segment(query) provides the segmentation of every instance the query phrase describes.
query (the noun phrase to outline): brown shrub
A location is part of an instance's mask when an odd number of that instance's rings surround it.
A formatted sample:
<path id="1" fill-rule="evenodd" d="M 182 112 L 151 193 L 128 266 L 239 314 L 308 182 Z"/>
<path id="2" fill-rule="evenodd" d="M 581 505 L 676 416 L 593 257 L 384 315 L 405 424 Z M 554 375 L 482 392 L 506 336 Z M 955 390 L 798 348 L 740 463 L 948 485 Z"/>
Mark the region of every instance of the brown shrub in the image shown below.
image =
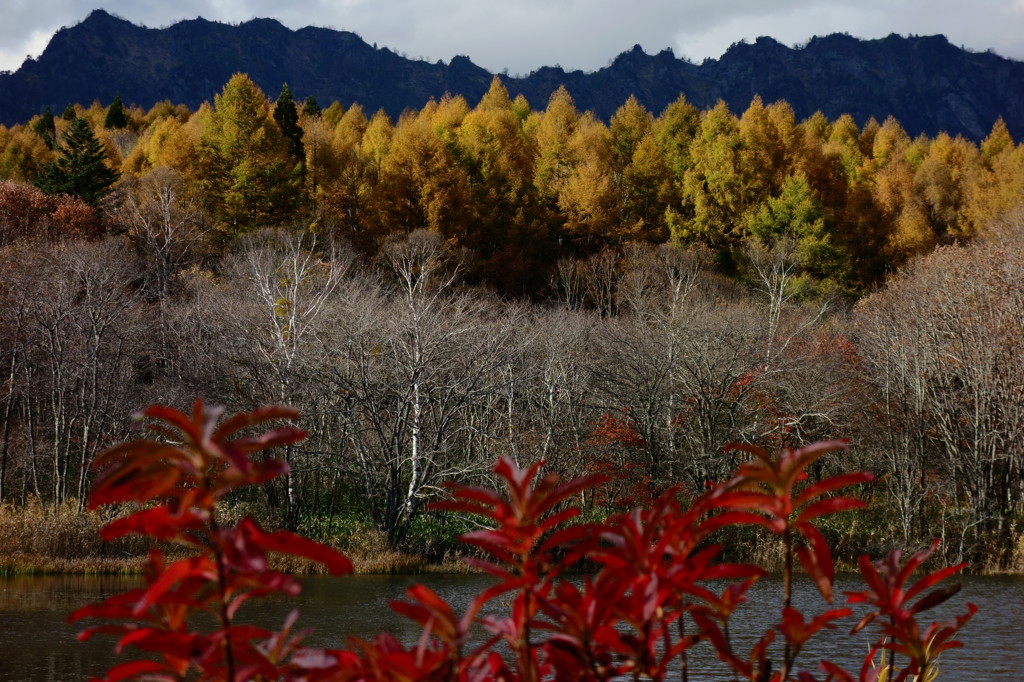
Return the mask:
<path id="1" fill-rule="evenodd" d="M 96 237 L 103 233 L 103 221 L 99 212 L 79 199 L 68 196 L 51 197 L 32 185 L 11 180 L 0 181 L 0 246 L 4 246 L 19 240 L 35 238 L 44 239 L 52 242 L 67 238 Z"/>

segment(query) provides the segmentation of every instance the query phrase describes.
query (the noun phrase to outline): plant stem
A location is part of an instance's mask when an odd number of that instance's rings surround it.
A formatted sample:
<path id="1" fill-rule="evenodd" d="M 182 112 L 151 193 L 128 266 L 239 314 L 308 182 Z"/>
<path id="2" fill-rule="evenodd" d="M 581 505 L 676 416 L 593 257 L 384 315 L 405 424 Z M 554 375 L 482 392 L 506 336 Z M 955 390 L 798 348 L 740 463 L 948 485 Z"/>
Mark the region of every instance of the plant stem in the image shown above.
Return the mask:
<path id="1" fill-rule="evenodd" d="M 210 508 L 210 521 L 211 537 L 218 576 L 219 616 L 222 630 L 224 634 L 225 660 L 228 674 L 227 681 L 234 682 L 235 678 L 235 664 L 233 654 L 233 648 L 230 634 L 231 619 L 228 612 L 227 577 L 226 559 L 221 550 L 218 535 L 218 526 L 213 509 Z"/>
<path id="2" fill-rule="evenodd" d="M 792 555 L 792 538 L 790 530 L 787 526 L 783 534 L 784 550 L 784 605 L 786 609 L 791 608 L 792 594 L 792 574 L 793 570 Z M 784 657 L 780 680 L 784 682 L 788 679 L 792 663 L 791 658 L 792 653 L 790 643 L 787 639 L 784 650 Z"/>
<path id="3" fill-rule="evenodd" d="M 681 682 L 688 682 L 688 658 L 687 651 L 685 648 L 680 655 L 681 662 L 680 677 Z M 680 639 L 681 640 L 685 638 L 685 616 L 687 612 L 688 603 L 684 602 L 683 609 L 683 615 L 680 616 L 678 622 L 678 631 Z"/>

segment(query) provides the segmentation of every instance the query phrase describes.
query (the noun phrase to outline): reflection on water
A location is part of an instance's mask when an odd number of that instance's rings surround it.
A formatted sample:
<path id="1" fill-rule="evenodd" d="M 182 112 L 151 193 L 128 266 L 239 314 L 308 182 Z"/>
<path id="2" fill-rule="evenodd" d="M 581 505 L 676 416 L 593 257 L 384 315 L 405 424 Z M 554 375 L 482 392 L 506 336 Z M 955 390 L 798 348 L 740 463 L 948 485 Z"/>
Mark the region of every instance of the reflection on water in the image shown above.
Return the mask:
<path id="1" fill-rule="evenodd" d="M 79 606 L 117 593 L 139 584 L 139 579 L 114 576 L 46 576 L 42 577 L 17 577 L 0 579 L 0 681 L 41 681 L 64 682 L 83 680 L 102 673 L 115 662 L 111 642 L 98 639 L 80 644 L 74 636 L 82 627 L 66 624 L 67 616 Z"/>
<path id="2" fill-rule="evenodd" d="M 111 638 L 100 636 L 82 644 L 73 637 L 81 625 L 66 625 L 66 616 L 77 607 L 138 585 L 138 579 L 110 576 L 55 576 L 0 579 L 0 680 L 38 682 L 84 680 L 101 673 L 120 660 L 114 653 Z M 297 600 L 276 599 L 246 603 L 239 617 L 273 628 L 279 627 L 292 607 L 301 608 L 300 626 L 315 628 L 305 643 L 314 646 L 338 646 L 349 635 L 368 637 L 385 630 L 410 643 L 420 634 L 415 625 L 391 612 L 387 602 L 402 597 L 406 588 L 419 581 L 426 584 L 460 609 L 492 582 L 488 576 L 425 575 L 421 576 L 378 576 L 314 577 L 304 580 L 305 590 Z M 1012 577 L 964 577 L 964 590 L 935 618 L 947 618 L 964 611 L 964 601 L 973 601 L 981 611 L 962 633 L 966 648 L 947 652 L 942 662 L 940 680 L 1018 680 L 1024 667 L 1024 649 L 1020 646 L 1021 616 L 1024 611 L 1024 579 Z M 866 646 L 861 640 L 851 643 L 845 626 L 800 658 L 807 665 L 821 655 L 857 671 Z M 759 611 L 749 605 L 738 614 L 734 637 L 747 643 L 772 624 L 768 616 L 778 608 Z M 782 589 L 778 580 L 767 578 L 753 588 L 753 603 L 775 603 Z M 720 665 L 705 651 L 690 679 L 724 679 Z M 819 607 L 821 601 L 808 583 L 797 589 L 797 605 L 812 610 Z M 858 584 L 840 578 L 837 591 L 856 588 Z"/>

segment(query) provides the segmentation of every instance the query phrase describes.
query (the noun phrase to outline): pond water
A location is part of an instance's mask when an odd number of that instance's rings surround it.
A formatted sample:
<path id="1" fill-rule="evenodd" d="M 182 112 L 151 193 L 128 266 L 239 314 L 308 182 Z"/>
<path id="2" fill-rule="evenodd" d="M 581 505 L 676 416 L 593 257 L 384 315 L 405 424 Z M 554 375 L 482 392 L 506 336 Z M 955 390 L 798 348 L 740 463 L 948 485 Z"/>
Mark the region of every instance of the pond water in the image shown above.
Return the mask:
<path id="1" fill-rule="evenodd" d="M 68 625 L 65 618 L 75 608 L 137 585 L 139 579 L 107 576 L 52 576 L 0 578 L 0 681 L 63 682 L 89 679 L 123 659 L 114 654 L 111 637 L 98 636 L 83 644 L 73 637 L 82 624 Z M 389 610 L 387 602 L 402 597 L 407 586 L 422 581 L 460 609 L 492 582 L 488 576 L 446 575 L 380 576 L 312 577 L 304 580 L 304 593 L 296 600 L 275 599 L 247 604 L 240 615 L 243 619 L 276 628 L 295 605 L 301 609 L 300 626 L 315 628 L 306 643 L 313 646 L 336 646 L 348 635 L 368 637 L 385 630 L 408 642 L 416 641 L 418 628 Z M 963 611 L 966 600 L 976 603 L 980 612 L 962 633 L 965 648 L 947 652 L 942 659 L 940 680 L 1024 680 L 1024 577 L 963 577 L 963 591 L 932 618 L 947 618 Z M 847 625 L 800 657 L 805 667 L 813 668 L 813 661 L 822 655 L 855 671 L 866 650 L 864 640 L 852 641 L 845 636 Z M 735 619 L 744 627 L 734 631 L 734 638 L 750 640 L 773 622 L 748 604 Z M 692 680 L 728 679 L 706 650 L 697 659 Z M 768 578 L 755 585 L 751 596 L 758 603 L 775 601 L 781 590 L 780 580 Z M 797 589 L 797 605 L 817 609 L 821 599 L 806 582 Z M 837 589 L 855 589 L 858 583 L 841 577 Z"/>

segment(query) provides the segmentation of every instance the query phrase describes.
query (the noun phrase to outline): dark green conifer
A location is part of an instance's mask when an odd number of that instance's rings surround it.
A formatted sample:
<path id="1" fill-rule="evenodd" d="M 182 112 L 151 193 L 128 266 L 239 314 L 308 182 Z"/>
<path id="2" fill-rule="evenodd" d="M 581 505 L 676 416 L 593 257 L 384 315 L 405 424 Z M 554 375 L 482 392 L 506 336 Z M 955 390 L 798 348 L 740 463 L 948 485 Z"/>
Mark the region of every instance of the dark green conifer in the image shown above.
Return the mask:
<path id="1" fill-rule="evenodd" d="M 321 108 L 313 95 L 310 95 L 305 99 L 302 113 L 307 116 L 314 117 L 318 117 L 321 112 Z"/>
<path id="2" fill-rule="evenodd" d="M 43 140 L 51 150 L 54 146 L 56 135 L 56 130 L 54 117 L 49 106 L 46 106 L 43 112 L 33 125 L 33 129 Z"/>
<path id="3" fill-rule="evenodd" d="M 298 124 L 298 112 L 291 92 L 287 83 L 285 83 L 275 105 L 273 116 L 284 137 L 288 140 L 289 151 L 292 156 L 301 161 L 305 159 L 304 147 L 302 141 L 303 131 Z"/>
<path id="4" fill-rule="evenodd" d="M 35 181 L 36 186 L 46 193 L 52 195 L 65 194 L 80 198 L 91 206 L 97 206 L 121 175 L 106 165 L 106 154 L 103 146 L 95 136 L 87 120 L 83 118 L 76 118 L 64 135 L 62 144 L 57 145 L 58 160 L 43 165 Z"/>
<path id="5" fill-rule="evenodd" d="M 62 114 L 62 119 L 69 122 L 74 121 L 78 116 L 76 108 L 74 104 L 69 103 L 65 108 Z"/>
<path id="6" fill-rule="evenodd" d="M 107 111 L 104 123 L 104 127 L 111 129 L 117 129 L 126 128 L 128 124 L 128 118 L 122 101 L 119 94 L 116 94 L 114 99 Z"/>

